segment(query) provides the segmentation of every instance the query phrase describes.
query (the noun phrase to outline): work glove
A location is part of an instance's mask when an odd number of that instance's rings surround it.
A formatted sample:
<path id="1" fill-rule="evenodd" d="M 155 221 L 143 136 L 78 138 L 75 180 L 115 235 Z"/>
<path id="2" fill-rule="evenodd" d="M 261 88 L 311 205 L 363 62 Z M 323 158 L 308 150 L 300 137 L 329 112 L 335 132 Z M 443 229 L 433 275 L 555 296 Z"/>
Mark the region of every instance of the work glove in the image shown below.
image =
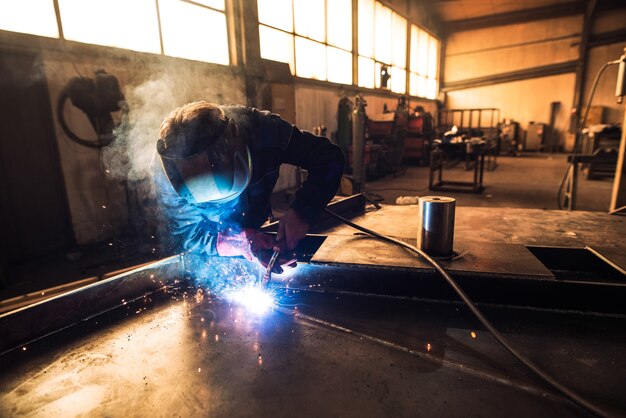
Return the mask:
<path id="1" fill-rule="evenodd" d="M 239 231 L 234 231 L 230 229 L 223 232 L 219 232 L 217 236 L 216 248 L 219 256 L 242 256 L 248 260 L 253 261 L 257 259 L 257 255 L 262 250 L 272 250 L 275 245 L 275 241 L 274 237 L 251 228 L 245 228 Z"/>

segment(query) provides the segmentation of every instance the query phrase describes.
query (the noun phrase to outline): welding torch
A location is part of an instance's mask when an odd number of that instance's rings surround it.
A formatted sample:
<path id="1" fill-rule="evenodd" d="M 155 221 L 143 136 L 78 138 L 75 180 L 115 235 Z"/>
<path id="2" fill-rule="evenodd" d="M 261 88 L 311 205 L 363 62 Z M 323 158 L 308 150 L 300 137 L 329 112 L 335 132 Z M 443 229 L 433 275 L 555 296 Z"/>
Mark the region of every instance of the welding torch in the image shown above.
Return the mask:
<path id="1" fill-rule="evenodd" d="M 280 250 L 276 249 L 273 253 L 267 265 L 266 270 L 263 277 L 263 284 L 266 288 L 268 286 L 271 280 L 271 277 L 272 271 L 280 253 Z"/>

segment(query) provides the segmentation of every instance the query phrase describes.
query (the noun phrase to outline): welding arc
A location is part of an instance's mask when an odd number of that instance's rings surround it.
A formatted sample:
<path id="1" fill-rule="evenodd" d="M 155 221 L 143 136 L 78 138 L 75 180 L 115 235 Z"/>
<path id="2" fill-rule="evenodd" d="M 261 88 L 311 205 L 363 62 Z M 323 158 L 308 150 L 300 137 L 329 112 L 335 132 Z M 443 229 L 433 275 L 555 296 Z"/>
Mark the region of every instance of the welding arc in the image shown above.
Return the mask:
<path id="1" fill-rule="evenodd" d="M 528 359 L 511 346 L 476 306 L 474 303 L 458 284 L 440 264 L 422 250 L 405 242 L 379 233 L 354 223 L 347 219 L 327 209 L 324 209 L 330 216 L 358 230 L 380 239 L 403 247 L 418 254 L 435 268 L 439 272 L 476 317 L 482 324 L 506 350 L 525 366 L 552 387 L 564 395 L 575 404 L 596 415 L 602 417 L 610 416 L 594 405 L 578 395 L 557 381 Z"/>

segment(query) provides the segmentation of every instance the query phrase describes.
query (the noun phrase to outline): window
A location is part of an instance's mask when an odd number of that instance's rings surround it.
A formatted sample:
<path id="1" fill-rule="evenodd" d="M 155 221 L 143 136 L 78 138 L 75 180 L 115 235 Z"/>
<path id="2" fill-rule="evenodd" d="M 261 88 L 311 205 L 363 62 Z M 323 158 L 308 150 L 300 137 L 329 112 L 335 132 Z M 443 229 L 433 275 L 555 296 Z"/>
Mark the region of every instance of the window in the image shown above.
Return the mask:
<path id="1" fill-rule="evenodd" d="M 411 25 L 410 70 L 410 77 L 409 90 L 411 95 L 423 97 L 431 99 L 435 99 L 438 93 L 437 89 L 438 79 L 439 42 L 435 37 L 414 25 Z"/>
<path id="2" fill-rule="evenodd" d="M 302 77 L 344 84 L 352 84 L 352 35 L 351 22 L 352 0 L 258 0 L 259 31 L 261 58 L 288 63 L 293 74 Z"/>
<path id="3" fill-rule="evenodd" d="M 406 92 L 406 57 L 407 35 L 407 20 L 379 2 L 372 0 L 358 0 L 358 15 L 359 19 L 358 30 L 359 37 L 358 42 L 358 62 L 359 66 L 358 75 L 358 83 L 360 87 L 375 88 L 387 88 L 394 92 L 402 94 Z"/>
<path id="4" fill-rule="evenodd" d="M 161 41 L 165 55 L 227 65 L 230 61 L 229 56 L 227 26 L 225 12 L 225 0 L 58 0 L 59 12 L 64 39 L 93 44 L 128 49 L 142 52 L 161 53 Z M 53 0 L 0 0 L 0 29 L 51 37 L 60 37 Z"/>
<path id="5" fill-rule="evenodd" d="M 53 0 L 19 0 L 7 1 L 0 1 L 0 29 L 10 31 L 50 37 L 58 37 L 59 35 Z"/>
<path id="6" fill-rule="evenodd" d="M 159 0 L 159 13 L 161 20 L 161 27 L 163 43 L 163 51 L 165 55 L 220 64 L 229 65 L 229 56 L 226 17 L 224 11 L 224 0 L 202 0 L 198 1 L 166 0 Z"/>
<path id="7" fill-rule="evenodd" d="M 157 16 L 154 0 L 136 0 L 132 1 L 122 0 L 58 0 L 64 38 L 69 40 L 107 46 L 129 49 L 137 51 L 159 53 L 160 47 Z"/>

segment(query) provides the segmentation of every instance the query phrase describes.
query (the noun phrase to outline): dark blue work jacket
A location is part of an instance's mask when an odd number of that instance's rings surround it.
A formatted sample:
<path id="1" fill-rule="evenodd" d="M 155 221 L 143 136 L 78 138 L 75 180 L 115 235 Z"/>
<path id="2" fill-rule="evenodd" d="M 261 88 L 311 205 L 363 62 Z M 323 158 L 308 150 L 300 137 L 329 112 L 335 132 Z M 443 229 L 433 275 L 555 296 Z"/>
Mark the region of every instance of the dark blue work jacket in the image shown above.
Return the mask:
<path id="1" fill-rule="evenodd" d="M 216 254 L 216 241 L 217 233 L 226 229 L 259 228 L 267 219 L 271 212 L 270 197 L 279 175 L 279 168 L 282 163 L 291 164 L 308 170 L 307 179 L 297 193 L 291 207 L 309 224 L 315 220 L 337 191 L 344 166 L 344 156 L 341 149 L 326 139 L 301 130 L 285 121 L 278 115 L 244 106 L 221 106 L 227 118 L 233 119 L 239 127 L 239 133 L 247 142 L 252 157 L 252 176 L 249 184 L 240 197 L 230 202 L 218 205 L 209 203 L 193 204 L 179 196 L 169 182 L 158 157 L 155 162 L 155 184 L 158 197 L 168 219 L 169 230 L 183 250 L 202 252 L 212 255 Z"/>

